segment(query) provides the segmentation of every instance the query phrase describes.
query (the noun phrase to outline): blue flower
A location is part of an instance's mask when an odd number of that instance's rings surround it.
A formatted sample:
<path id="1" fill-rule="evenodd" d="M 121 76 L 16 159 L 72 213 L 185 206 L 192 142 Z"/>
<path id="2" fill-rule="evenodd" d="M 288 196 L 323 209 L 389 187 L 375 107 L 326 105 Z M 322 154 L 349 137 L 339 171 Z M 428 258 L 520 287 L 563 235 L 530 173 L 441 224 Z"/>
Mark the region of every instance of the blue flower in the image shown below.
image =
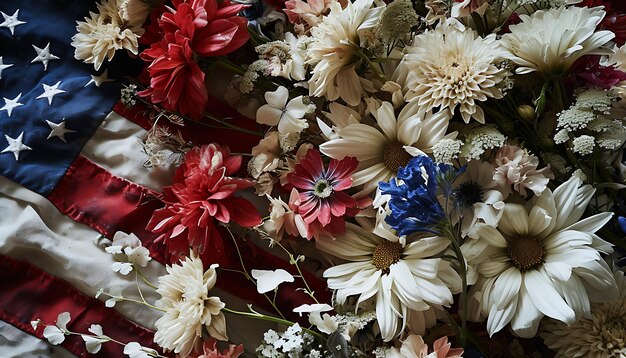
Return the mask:
<path id="1" fill-rule="evenodd" d="M 447 218 L 445 213 L 437 198 L 438 178 L 445 176 L 452 170 L 451 166 L 434 163 L 428 156 L 419 156 L 412 159 L 406 166 L 399 169 L 397 179 L 391 179 L 389 183 L 380 182 L 379 187 L 383 194 L 390 194 L 389 207 L 391 212 L 386 218 L 386 222 L 401 235 L 407 235 L 417 232 L 429 232 L 438 234 L 435 227 Z"/>
<path id="2" fill-rule="evenodd" d="M 618 218 L 618 222 L 621 229 L 625 234 L 626 232 L 626 217 L 621 216 L 619 217 Z"/>

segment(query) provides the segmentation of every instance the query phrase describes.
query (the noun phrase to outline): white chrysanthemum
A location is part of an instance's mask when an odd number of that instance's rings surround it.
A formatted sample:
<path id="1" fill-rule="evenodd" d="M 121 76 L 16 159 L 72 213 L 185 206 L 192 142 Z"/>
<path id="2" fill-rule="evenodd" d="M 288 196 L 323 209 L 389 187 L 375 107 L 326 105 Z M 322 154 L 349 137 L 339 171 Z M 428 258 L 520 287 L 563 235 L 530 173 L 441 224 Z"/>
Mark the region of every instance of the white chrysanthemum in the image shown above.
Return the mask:
<path id="1" fill-rule="evenodd" d="M 579 187 L 579 178 L 572 178 L 557 188 L 553 193 L 548 189 L 525 205 L 507 203 L 497 228 L 479 224 L 470 236 L 474 237 L 462 246 L 465 258 L 480 276 L 476 285 L 470 290 L 470 314 L 475 314 L 474 319 L 488 315 L 487 329 L 491 336 L 510 323 L 514 332 L 523 337 L 533 337 L 537 332 L 540 321 L 545 315 L 570 325 L 578 318 L 589 314 L 590 301 L 599 302 L 614 298 L 616 294 L 615 281 L 610 269 L 598 252 L 610 252 L 611 246 L 593 234 L 611 219 L 612 213 L 602 213 L 580 220 L 595 191 L 590 185 Z"/>
<path id="2" fill-rule="evenodd" d="M 105 0 L 100 4 L 98 4 L 98 13 L 90 12 L 90 17 L 85 17 L 85 21 L 77 21 L 77 27 L 78 33 L 72 37 L 72 44 L 75 48 L 75 58 L 84 62 L 94 64 L 95 69 L 99 70 L 105 59 L 109 61 L 112 60 L 117 50 L 124 49 L 136 55 L 138 54 L 138 39 L 144 32 L 141 24 L 137 25 L 132 25 L 126 21 L 121 17 L 118 2 L 123 0 Z"/>
<path id="3" fill-rule="evenodd" d="M 338 1 L 333 1 L 330 5 L 330 13 L 317 25 L 311 29 L 311 41 L 307 53 L 308 57 L 307 64 L 314 64 L 313 75 L 309 82 L 309 91 L 312 96 L 326 96 L 331 102 L 340 98 L 350 105 L 358 105 L 366 89 L 373 91 L 371 84 L 356 73 L 355 66 L 360 60 L 359 52 L 361 47 L 365 42 L 364 31 L 374 28 L 385 6 L 371 8 L 374 0 L 357 0 L 353 2 L 348 1 L 344 9 Z M 365 83 L 367 88 L 363 88 Z"/>
<path id="4" fill-rule="evenodd" d="M 614 275 L 620 295 L 618 299 L 607 302 L 590 304 L 591 314 L 578 320 L 575 324 L 568 325 L 554 320 L 548 320 L 543 326 L 541 332 L 545 344 L 550 348 L 556 351 L 556 357 L 578 357 L 601 358 L 621 358 L 626 356 L 626 280 L 622 271 L 617 271 Z"/>
<path id="5" fill-rule="evenodd" d="M 520 15 L 522 22 L 518 24 L 510 26 L 511 33 L 503 35 L 502 43 L 511 53 L 509 58 L 519 66 L 515 72 L 522 74 L 537 71 L 545 76 L 560 75 L 565 74 L 575 61 L 582 56 L 593 54 L 609 54 L 613 51 L 604 47 L 614 36 L 613 32 L 604 30 L 596 32 L 596 28 L 606 14 L 602 7 L 589 8 L 585 7 L 562 7 L 555 9 L 541 10 L 537 11 L 530 16 L 524 14 Z"/>
<path id="6" fill-rule="evenodd" d="M 212 265 L 205 273 L 202 261 L 193 254 L 179 264 L 175 264 L 167 267 L 167 275 L 160 277 L 157 292 L 163 297 L 154 304 L 160 308 L 165 309 L 165 314 L 155 322 L 157 331 L 154 336 L 154 340 L 159 346 L 177 353 L 182 357 L 188 356 L 202 336 L 202 329 L 205 325 L 210 336 L 220 340 L 227 340 L 225 318 L 221 310 L 226 305 L 217 297 L 210 297 L 208 294 L 215 284 L 217 277 L 215 269 L 217 264 Z"/>
<path id="7" fill-rule="evenodd" d="M 412 157 L 429 152 L 433 145 L 444 138 L 448 125 L 448 120 L 445 114 L 441 112 L 433 115 L 429 112 L 420 117 L 419 106 L 415 103 L 409 103 L 404 107 L 396 118 L 392 104 L 388 102 L 384 102 L 377 110 L 372 110 L 372 114 L 377 120 L 378 128 L 364 123 L 353 123 L 337 129 L 338 138 L 332 139 L 320 145 L 320 151 L 331 158 L 341 159 L 347 156 L 355 156 L 359 162 L 359 166 L 353 175 L 353 186 L 364 185 L 363 193 L 370 193 L 376 189 L 379 181 L 387 181 L 391 178 L 396 176 L 399 167 L 407 165 Z"/>
<path id="8" fill-rule="evenodd" d="M 482 39 L 473 29 L 465 28 L 456 20 L 450 20 L 431 31 L 415 36 L 413 46 L 406 48 L 406 54 L 394 75 L 401 81 L 405 78 L 406 101 L 415 100 L 428 110 L 438 107 L 441 111 L 449 109 L 452 113 L 457 105 L 466 124 L 472 118 L 484 124 L 484 112 L 477 104 L 491 98 L 503 98 L 502 83 L 511 73 L 500 65 L 506 53 L 500 46 L 494 35 Z"/>
<path id="9" fill-rule="evenodd" d="M 452 293 L 460 290 L 460 278 L 448 262 L 435 256 L 446 250 L 450 241 L 442 237 L 432 237 L 419 239 L 405 245 L 382 238 L 359 226 L 347 222 L 344 236 L 333 238 L 324 238 L 316 241 L 316 246 L 321 250 L 349 262 L 327 269 L 324 273 L 329 288 L 335 290 L 335 296 L 338 304 L 344 304 L 349 296 L 358 296 L 357 306 L 366 300 L 373 298 L 375 302 L 377 319 L 383 339 L 388 342 L 399 334 L 413 315 L 428 311 L 431 305 L 448 305 L 453 302 Z M 416 319 L 423 324 L 427 319 Z M 421 327 L 410 327 L 417 329 Z"/>

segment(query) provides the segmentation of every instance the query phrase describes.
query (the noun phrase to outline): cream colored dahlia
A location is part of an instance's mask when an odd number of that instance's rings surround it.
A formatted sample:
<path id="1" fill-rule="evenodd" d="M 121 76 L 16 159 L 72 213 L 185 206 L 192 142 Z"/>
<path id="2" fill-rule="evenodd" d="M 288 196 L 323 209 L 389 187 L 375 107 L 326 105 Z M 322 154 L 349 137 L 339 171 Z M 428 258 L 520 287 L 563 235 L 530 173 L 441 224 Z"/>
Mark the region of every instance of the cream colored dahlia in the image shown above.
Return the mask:
<path id="1" fill-rule="evenodd" d="M 546 316 L 571 325 L 578 318 L 590 315 L 590 302 L 602 302 L 617 296 L 614 276 L 599 252 L 612 252 L 611 246 L 593 234 L 611 219 L 612 213 L 602 213 L 580 220 L 595 191 L 588 185 L 580 187 L 580 179 L 572 178 L 560 186 L 553 192 L 547 189 L 540 196 L 536 196 L 524 206 L 516 203 L 506 203 L 497 229 L 480 223 L 470 235 L 471 239 L 461 247 L 468 264 L 480 274 L 477 283 L 470 291 L 471 298 L 469 312 L 479 313 L 482 317 L 487 316 L 487 330 L 491 336 L 510 323 L 513 331 L 521 337 L 532 337 L 536 335 L 540 320 Z"/>
<path id="2" fill-rule="evenodd" d="M 155 322 L 157 330 L 153 339 L 159 346 L 178 354 L 182 357 L 186 357 L 201 339 L 203 326 L 206 327 L 210 336 L 220 340 L 227 340 L 225 318 L 221 310 L 226 305 L 217 297 L 209 297 L 209 292 L 213 287 L 217 279 L 216 270 L 217 264 L 212 265 L 205 273 L 202 261 L 193 255 L 178 263 L 167 267 L 167 275 L 160 277 L 157 292 L 163 297 L 154 304 L 160 308 L 165 310 L 165 314 Z"/>
<path id="3" fill-rule="evenodd" d="M 537 11 L 530 16 L 526 15 L 520 15 L 521 23 L 510 26 L 511 32 L 502 36 L 502 44 L 511 54 L 507 57 L 518 65 L 516 72 L 521 74 L 538 71 L 545 77 L 562 75 L 567 72 L 574 62 L 581 56 L 595 54 L 609 54 L 613 52 L 605 45 L 615 36 L 611 31 L 604 30 L 596 32 L 596 28 L 606 14 L 602 7 L 589 8 L 585 7 L 561 7 Z"/>
<path id="4" fill-rule="evenodd" d="M 122 0 L 105 0 L 100 4 L 98 4 L 98 13 L 90 12 L 90 17 L 85 17 L 85 21 L 77 21 L 77 31 L 79 32 L 72 37 L 72 46 L 75 47 L 75 58 L 94 65 L 95 70 L 99 70 L 102 64 L 106 60 L 112 60 L 117 50 L 124 49 L 137 56 L 138 52 L 138 38 L 145 32 L 140 23 L 139 25 L 131 24 L 122 18 L 118 2 L 122 2 Z"/>
<path id="5" fill-rule="evenodd" d="M 341 98 L 348 104 L 355 106 L 359 104 L 366 90 L 373 91 L 371 83 L 357 74 L 355 67 L 361 60 L 359 54 L 361 45 L 366 43 L 364 32 L 375 27 L 385 6 L 372 7 L 374 0 L 357 0 L 353 2 L 348 2 L 344 9 L 338 1 L 333 1 L 330 5 L 330 12 L 321 22 L 311 29 L 311 35 L 312 41 L 309 45 L 307 53 L 308 57 L 307 64 L 315 65 L 312 72 L 313 76 L 309 81 L 309 91 L 311 96 L 326 96 L 331 102 Z"/>
<path id="6" fill-rule="evenodd" d="M 377 320 L 383 340 L 389 341 L 401 333 L 413 315 L 430 310 L 432 306 L 449 305 L 453 302 L 452 293 L 460 290 L 460 278 L 448 262 L 437 256 L 447 249 L 450 240 L 442 237 L 421 238 L 404 245 L 399 242 L 390 241 L 354 224 L 346 223 L 346 233 L 340 237 L 318 239 L 315 245 L 321 250 L 348 262 L 327 269 L 324 273 L 329 288 L 335 291 L 336 300 L 340 304 L 344 304 L 349 296 L 358 296 L 357 305 L 372 298 L 375 302 Z M 413 318 L 425 324 L 431 321 L 425 316 Z M 421 327 L 412 327 L 418 331 Z"/>
<path id="7" fill-rule="evenodd" d="M 550 348 L 556 351 L 556 357 L 620 358 L 626 357 L 626 280 L 622 271 L 618 271 L 614 274 L 620 294 L 618 299 L 607 302 L 591 304 L 591 314 L 568 326 L 561 322 L 553 320 L 546 321 L 541 330 L 541 335 L 544 339 L 544 343 Z"/>
<path id="8" fill-rule="evenodd" d="M 354 186 L 364 185 L 363 193 L 370 193 L 376 189 L 379 181 L 387 181 L 396 175 L 399 168 L 406 165 L 413 157 L 430 151 L 433 145 L 445 137 L 448 125 L 448 120 L 444 113 L 419 113 L 419 106 L 415 103 L 410 103 L 405 106 L 396 117 L 392 103 L 384 102 L 377 110 L 372 110 L 372 114 L 376 120 L 376 126 L 363 123 L 353 123 L 336 129 L 337 137 L 320 145 L 320 151 L 331 158 L 340 159 L 349 156 L 355 156 L 359 162 L 359 166 L 352 176 Z M 350 123 L 350 119 L 346 119 L 342 122 Z"/>
<path id="9" fill-rule="evenodd" d="M 394 76 L 400 83 L 404 82 L 405 97 L 407 101 L 415 101 L 428 110 L 437 108 L 441 111 L 448 110 L 451 114 L 458 107 L 466 124 L 472 118 L 484 124 L 484 113 L 477 103 L 485 101 L 489 98 L 502 98 L 504 89 L 510 83 L 506 80 L 510 73 L 501 63 L 506 53 L 500 46 L 494 35 L 483 38 L 471 29 L 465 27 L 456 20 L 450 19 L 435 29 L 416 36 L 412 46 L 405 49 L 406 53 Z"/>

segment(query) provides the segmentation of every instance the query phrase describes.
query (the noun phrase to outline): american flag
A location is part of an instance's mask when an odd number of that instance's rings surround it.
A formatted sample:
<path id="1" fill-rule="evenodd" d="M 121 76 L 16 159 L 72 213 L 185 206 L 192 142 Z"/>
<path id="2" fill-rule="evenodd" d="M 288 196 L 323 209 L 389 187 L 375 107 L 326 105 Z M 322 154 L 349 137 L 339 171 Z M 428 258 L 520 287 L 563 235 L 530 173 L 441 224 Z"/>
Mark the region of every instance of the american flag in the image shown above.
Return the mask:
<path id="1" fill-rule="evenodd" d="M 111 238 L 116 231 L 135 232 L 150 250 L 154 259 L 145 273 L 154 283 L 165 271 L 162 247 L 153 242 L 154 236 L 144 229 L 153 211 L 163 205 L 158 199 L 158 192 L 169 183 L 172 169 L 146 169 L 141 165 L 146 159 L 140 143 L 153 123 L 141 109 L 129 110 L 117 102 L 126 63 L 116 67 L 115 63 L 96 74 L 91 66 L 75 60 L 70 38 L 76 33 L 76 22 L 95 9 L 95 3 L 84 0 L 3 0 L 0 4 L 0 173 L 0 357 L 61 357 L 86 356 L 85 343 L 78 337 L 70 337 L 59 347 L 51 347 L 43 338 L 41 329 L 35 331 L 29 322 L 38 319 L 52 324 L 60 312 L 70 312 L 72 318 L 68 330 L 86 333 L 91 324 L 101 324 L 104 334 L 123 342 L 137 341 L 143 346 L 158 348 L 152 341 L 154 324 L 159 312 L 145 307 L 126 303 L 117 304 L 114 309 L 105 307 L 102 301 L 95 298 L 97 291 L 120 292 L 129 297 L 137 296 L 136 282 L 112 273 L 113 258 L 96 244 L 102 236 Z M 219 141 L 238 151 L 249 150 L 255 138 L 235 137 L 193 123 L 180 128 L 185 138 L 197 144 Z M 254 299 L 254 287 L 245 288 L 238 276 L 219 280 L 221 294 L 233 308 L 245 309 L 245 303 Z M 247 343 L 245 337 L 262 336 L 263 328 L 228 317 L 230 339 L 237 343 Z M 96 357 L 123 357 L 122 346 L 106 343 Z M 232 110 L 215 100 L 211 108 L 219 115 L 237 116 Z M 276 261 L 262 252 L 256 252 L 257 259 L 271 261 L 275 268 Z M 154 292 L 143 286 L 148 302 L 158 299 Z"/>

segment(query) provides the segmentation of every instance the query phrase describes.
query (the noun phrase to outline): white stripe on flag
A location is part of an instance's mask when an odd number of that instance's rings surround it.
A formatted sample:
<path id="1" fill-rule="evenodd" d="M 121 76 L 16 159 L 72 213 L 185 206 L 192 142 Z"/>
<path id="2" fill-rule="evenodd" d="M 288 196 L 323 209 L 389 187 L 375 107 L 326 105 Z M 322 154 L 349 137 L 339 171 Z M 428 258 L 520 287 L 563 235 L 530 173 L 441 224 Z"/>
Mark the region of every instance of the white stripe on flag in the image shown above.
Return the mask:
<path id="1" fill-rule="evenodd" d="M 175 167 L 166 168 L 158 167 L 147 169 L 143 165 L 147 158 L 142 148 L 141 141 L 147 135 L 147 131 L 116 113 L 112 111 L 105 119 L 94 135 L 84 147 L 81 154 L 116 176 L 122 177 L 130 181 L 157 191 L 171 183 Z"/>
<path id="2" fill-rule="evenodd" d="M 73 358 L 75 356 L 64 348 L 59 346 L 51 346 L 45 342 L 31 335 L 20 330 L 8 323 L 0 320 L 0 352 L 3 358 L 33 358 L 37 357 L 60 358 Z"/>

